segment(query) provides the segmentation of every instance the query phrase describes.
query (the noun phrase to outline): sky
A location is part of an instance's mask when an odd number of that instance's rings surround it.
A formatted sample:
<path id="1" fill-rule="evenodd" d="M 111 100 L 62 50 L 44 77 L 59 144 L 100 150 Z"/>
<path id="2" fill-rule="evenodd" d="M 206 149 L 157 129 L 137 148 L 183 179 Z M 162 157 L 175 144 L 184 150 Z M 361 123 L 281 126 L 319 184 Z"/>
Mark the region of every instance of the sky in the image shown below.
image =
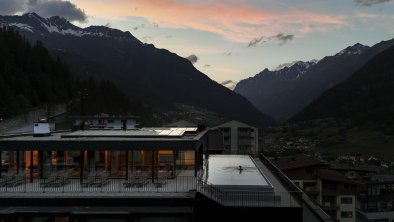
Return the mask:
<path id="1" fill-rule="evenodd" d="M 0 14 L 19 14 L 29 11 L 33 11 L 43 16 L 60 15 L 70 20 L 76 25 L 84 27 L 92 25 L 105 25 L 125 31 L 129 31 L 142 42 L 154 44 L 157 48 L 164 48 L 190 60 L 196 68 L 218 82 L 229 80 L 237 81 L 253 76 L 266 68 L 273 69 L 282 64 L 297 61 L 307 61 L 335 54 L 348 46 L 360 43 L 371 46 L 381 41 L 394 38 L 394 0 L 69 0 L 0 0 Z"/>

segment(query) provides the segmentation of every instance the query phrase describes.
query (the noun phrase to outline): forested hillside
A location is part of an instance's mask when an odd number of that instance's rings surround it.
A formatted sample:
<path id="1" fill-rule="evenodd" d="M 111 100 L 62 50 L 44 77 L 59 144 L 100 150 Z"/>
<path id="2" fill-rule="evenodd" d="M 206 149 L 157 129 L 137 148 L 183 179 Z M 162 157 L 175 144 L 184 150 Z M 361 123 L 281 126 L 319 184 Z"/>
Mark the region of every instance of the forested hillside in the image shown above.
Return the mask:
<path id="1" fill-rule="evenodd" d="M 17 32 L 10 28 L 1 27 L 0 30 L 0 119 L 6 119 L 25 112 L 34 107 L 45 105 L 59 104 L 62 103 L 67 104 L 70 112 L 74 115 L 93 115 L 99 113 L 106 113 L 112 115 L 134 115 L 141 116 L 141 123 L 148 125 L 156 125 L 162 122 L 163 115 L 153 112 L 150 108 L 138 101 L 132 101 L 119 89 L 114 84 L 109 81 L 96 81 L 92 77 L 87 80 L 75 80 L 69 70 L 68 66 L 58 59 L 53 59 L 46 48 L 39 42 L 35 43 L 33 46 Z"/>
<path id="2" fill-rule="evenodd" d="M 55 60 L 49 54 L 46 48 L 45 49 L 39 41 L 33 47 L 15 31 L 6 27 L 0 28 L 0 115 L 5 118 L 25 112 L 30 108 L 44 104 L 59 103 L 63 103 L 69 101 L 72 97 L 72 87 L 70 74 L 66 65 L 62 63 L 59 59 Z"/>

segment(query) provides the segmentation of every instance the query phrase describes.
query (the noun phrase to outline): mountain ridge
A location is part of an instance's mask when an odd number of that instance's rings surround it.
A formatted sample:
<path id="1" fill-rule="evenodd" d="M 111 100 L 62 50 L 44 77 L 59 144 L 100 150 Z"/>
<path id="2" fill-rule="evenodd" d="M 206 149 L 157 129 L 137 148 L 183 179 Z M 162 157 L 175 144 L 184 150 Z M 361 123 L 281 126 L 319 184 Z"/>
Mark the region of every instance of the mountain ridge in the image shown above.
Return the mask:
<path id="1" fill-rule="evenodd" d="M 394 123 L 394 119 L 392 115 L 394 112 L 394 66 L 392 62 L 394 55 L 394 46 L 391 47 L 378 54 L 370 60 L 353 74 L 345 81 L 323 93 L 319 98 L 294 117 L 291 121 L 301 121 L 325 118 L 333 118 L 341 120 L 351 120 L 352 124 L 357 126 L 370 125 L 378 125 L 374 127 L 391 127 Z"/>
<path id="2" fill-rule="evenodd" d="M 80 78 L 87 78 L 93 76 L 99 79 L 109 80 L 113 82 L 131 98 L 139 99 L 156 108 L 168 113 L 176 109 L 174 104 L 183 104 L 203 108 L 223 116 L 227 119 L 233 119 L 260 126 L 265 126 L 275 124 L 272 119 L 259 111 L 246 99 L 212 80 L 206 75 L 195 68 L 190 61 L 164 49 L 155 48 L 153 44 L 145 44 L 137 39 L 130 33 L 102 26 L 95 26 L 82 29 L 68 27 L 67 23 L 63 28 L 64 21 L 57 17 L 46 19 L 40 17 L 36 14 L 29 14 L 21 16 L 0 16 L 0 22 L 4 25 L 18 23 L 15 27 L 30 41 L 40 41 L 55 55 L 59 57 L 69 65 L 73 73 Z M 26 29 L 28 25 L 30 30 Z"/>
<path id="3" fill-rule="evenodd" d="M 308 105 L 326 90 L 344 81 L 354 72 L 375 55 L 393 45 L 394 45 L 394 39 L 378 43 L 371 47 L 357 43 L 344 49 L 337 53 L 331 56 L 327 56 L 305 70 L 290 67 L 286 67 L 279 70 L 269 71 L 267 68 L 253 77 L 240 81 L 237 85 L 234 91 L 244 96 L 262 112 L 272 116 L 278 121 L 282 122 L 287 120 Z M 284 78 L 282 73 L 286 73 L 286 71 L 290 73 L 286 75 L 294 78 Z"/>

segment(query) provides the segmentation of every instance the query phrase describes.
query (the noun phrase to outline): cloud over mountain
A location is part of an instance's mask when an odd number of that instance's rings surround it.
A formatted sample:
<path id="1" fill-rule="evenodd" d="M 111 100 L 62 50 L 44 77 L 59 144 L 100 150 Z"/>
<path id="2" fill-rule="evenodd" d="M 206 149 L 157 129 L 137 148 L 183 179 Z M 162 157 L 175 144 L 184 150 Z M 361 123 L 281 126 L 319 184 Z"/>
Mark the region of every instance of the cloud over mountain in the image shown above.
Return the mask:
<path id="1" fill-rule="evenodd" d="M 69 1 L 55 0 L 0 0 L 0 14 L 8 14 L 10 15 L 18 13 L 35 12 L 39 14 L 44 17 L 59 16 L 63 17 L 71 21 L 75 21 L 84 22 L 86 21 L 88 17 L 84 11 L 76 6 L 76 5 Z"/>

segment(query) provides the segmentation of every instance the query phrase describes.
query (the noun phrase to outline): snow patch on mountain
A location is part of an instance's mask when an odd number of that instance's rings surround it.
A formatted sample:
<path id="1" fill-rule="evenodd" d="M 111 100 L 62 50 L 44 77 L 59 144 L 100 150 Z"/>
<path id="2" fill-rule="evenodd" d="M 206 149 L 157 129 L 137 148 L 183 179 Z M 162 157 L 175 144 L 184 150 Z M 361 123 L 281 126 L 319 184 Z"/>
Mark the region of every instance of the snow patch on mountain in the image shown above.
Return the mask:
<path id="1" fill-rule="evenodd" d="M 231 80 L 227 80 L 220 83 L 220 84 L 231 90 L 234 90 L 237 84 L 238 83 Z"/>
<path id="2" fill-rule="evenodd" d="M 369 48 L 369 46 L 366 46 L 359 43 L 356 44 L 348 47 L 342 50 L 338 53 L 337 52 L 336 56 L 349 55 L 358 55 L 362 54 L 365 50 Z"/>
<path id="3" fill-rule="evenodd" d="M 8 26 L 11 26 L 16 27 L 23 30 L 28 31 L 33 33 L 33 27 L 30 26 L 26 24 L 18 23 L 9 23 Z"/>
<path id="4" fill-rule="evenodd" d="M 295 61 L 278 65 L 275 69 L 271 70 L 274 71 L 279 71 L 285 68 L 289 68 L 295 65 L 296 65 L 305 69 L 309 69 L 312 66 L 318 63 L 320 61 L 318 60 L 312 60 L 310 61 L 305 62 L 303 61 Z"/>

